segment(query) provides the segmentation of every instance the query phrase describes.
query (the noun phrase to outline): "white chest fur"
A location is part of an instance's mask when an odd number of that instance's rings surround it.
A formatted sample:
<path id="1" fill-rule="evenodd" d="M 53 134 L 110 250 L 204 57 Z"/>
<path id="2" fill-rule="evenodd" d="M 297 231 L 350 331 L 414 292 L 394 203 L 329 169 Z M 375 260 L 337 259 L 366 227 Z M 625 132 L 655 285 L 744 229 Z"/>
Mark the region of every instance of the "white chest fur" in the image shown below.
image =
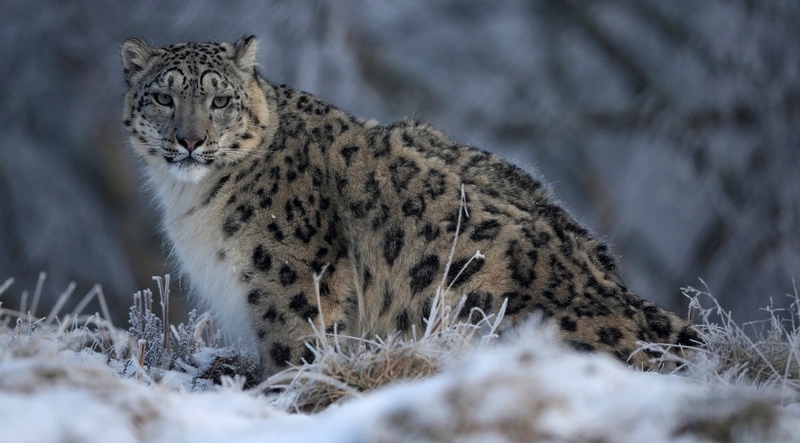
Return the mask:
<path id="1" fill-rule="evenodd" d="M 253 350 L 257 348 L 257 340 L 249 318 L 249 311 L 245 295 L 246 289 L 240 281 L 240 270 L 235 262 L 217 257 L 219 252 L 227 250 L 220 234 L 214 228 L 221 226 L 221 213 L 220 202 L 212 201 L 204 205 L 203 201 L 209 181 L 198 183 L 177 183 L 170 177 L 164 177 L 164 181 L 153 180 L 163 211 L 163 226 L 172 244 L 174 255 L 180 264 L 182 273 L 189 276 L 194 295 L 198 296 L 203 304 L 209 307 L 213 315 L 222 326 L 222 330 L 228 333 L 233 342 L 240 346 Z"/>

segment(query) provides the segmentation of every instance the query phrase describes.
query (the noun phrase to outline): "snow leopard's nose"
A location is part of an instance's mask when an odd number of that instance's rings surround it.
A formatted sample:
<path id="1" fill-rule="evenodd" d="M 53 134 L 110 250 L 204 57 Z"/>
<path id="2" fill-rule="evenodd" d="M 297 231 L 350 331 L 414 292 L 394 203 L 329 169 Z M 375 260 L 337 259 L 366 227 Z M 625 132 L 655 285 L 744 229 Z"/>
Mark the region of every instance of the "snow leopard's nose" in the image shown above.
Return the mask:
<path id="1" fill-rule="evenodd" d="M 190 152 L 194 151 L 195 149 L 199 147 L 203 144 L 207 137 L 204 136 L 203 138 L 199 139 L 185 138 L 177 137 L 177 142 L 186 149 Z"/>

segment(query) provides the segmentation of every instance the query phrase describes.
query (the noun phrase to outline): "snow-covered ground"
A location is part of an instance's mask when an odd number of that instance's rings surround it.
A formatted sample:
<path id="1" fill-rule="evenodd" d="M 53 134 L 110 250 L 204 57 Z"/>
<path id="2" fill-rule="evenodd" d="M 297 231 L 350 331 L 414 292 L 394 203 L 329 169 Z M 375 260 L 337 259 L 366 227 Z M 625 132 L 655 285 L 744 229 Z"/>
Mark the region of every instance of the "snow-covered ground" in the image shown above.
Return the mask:
<path id="1" fill-rule="evenodd" d="M 484 346 L 452 360 L 442 373 L 416 382 L 399 382 L 333 405 L 316 414 L 290 413 L 277 409 L 275 398 L 242 389 L 241 384 L 229 381 L 221 387 L 193 386 L 175 374 L 157 382 L 137 379 L 134 359 L 117 359 L 78 344 L 86 340 L 81 331 L 59 332 L 58 324 L 18 322 L 16 328 L 8 315 L 0 326 L 0 443 L 45 442 L 294 442 L 505 442 L 528 441 L 559 442 L 800 442 L 800 409 L 787 392 L 757 388 L 692 371 L 682 375 L 665 375 L 635 371 L 606 356 L 577 353 L 560 347 L 550 330 L 534 326 L 509 343 Z"/>

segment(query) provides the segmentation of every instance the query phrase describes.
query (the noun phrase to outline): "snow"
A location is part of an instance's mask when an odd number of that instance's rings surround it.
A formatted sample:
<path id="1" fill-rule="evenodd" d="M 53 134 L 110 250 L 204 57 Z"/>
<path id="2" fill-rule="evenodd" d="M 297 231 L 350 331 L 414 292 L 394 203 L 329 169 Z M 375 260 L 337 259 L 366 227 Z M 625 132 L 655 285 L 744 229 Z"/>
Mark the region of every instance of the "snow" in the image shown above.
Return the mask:
<path id="1" fill-rule="evenodd" d="M 511 342 L 476 349 L 465 358 L 456 360 L 442 373 L 424 380 L 401 382 L 335 405 L 315 415 L 279 411 L 273 398 L 242 389 L 236 382 L 193 390 L 189 383 L 136 381 L 135 370 L 123 370 L 124 365 L 86 348 L 76 352 L 44 331 L 34 331 L 26 336 L 5 328 L 0 335 L 0 442 L 16 442 L 257 442 L 350 442 L 449 441 L 472 442 L 537 441 L 691 442 L 712 441 L 800 441 L 800 411 L 796 405 L 782 406 L 779 393 L 740 385 L 698 381 L 686 376 L 638 372 L 606 356 L 583 354 L 562 348 L 555 340 L 553 331 L 540 328 L 527 329 Z"/>

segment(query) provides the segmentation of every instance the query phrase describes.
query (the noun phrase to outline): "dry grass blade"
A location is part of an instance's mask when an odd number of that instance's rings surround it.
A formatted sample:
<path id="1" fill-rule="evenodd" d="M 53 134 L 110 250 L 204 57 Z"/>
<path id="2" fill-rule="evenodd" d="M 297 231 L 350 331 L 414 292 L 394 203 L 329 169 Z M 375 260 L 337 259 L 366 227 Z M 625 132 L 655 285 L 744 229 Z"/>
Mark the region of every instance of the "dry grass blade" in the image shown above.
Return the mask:
<path id="1" fill-rule="evenodd" d="M 46 321 L 48 323 L 52 323 L 60 312 L 64 305 L 72 295 L 76 287 L 75 282 L 71 282 L 66 289 L 59 297 L 48 315 L 47 314 Z"/>
<path id="2" fill-rule="evenodd" d="M 14 282 L 14 278 L 7 278 L 1 286 L 0 284 L 0 295 L 2 295 L 8 288 L 12 286 Z"/>

